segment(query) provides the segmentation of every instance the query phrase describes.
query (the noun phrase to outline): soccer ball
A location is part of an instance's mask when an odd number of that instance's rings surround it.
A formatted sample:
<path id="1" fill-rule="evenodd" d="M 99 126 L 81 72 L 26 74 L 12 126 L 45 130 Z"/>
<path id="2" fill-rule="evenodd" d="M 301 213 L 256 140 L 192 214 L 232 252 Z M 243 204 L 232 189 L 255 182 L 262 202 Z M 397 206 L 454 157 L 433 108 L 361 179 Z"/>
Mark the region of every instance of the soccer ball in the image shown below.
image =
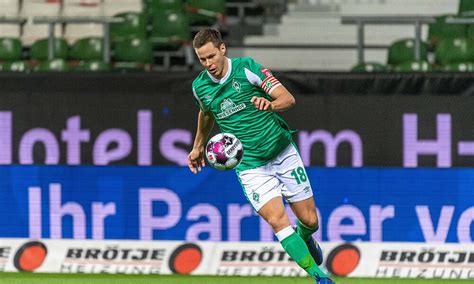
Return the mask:
<path id="1" fill-rule="evenodd" d="M 243 157 L 244 152 L 243 147 L 241 141 L 237 137 L 230 133 L 219 133 L 212 137 L 207 143 L 205 152 L 208 163 L 215 168 L 221 170 L 229 170 L 234 168 L 239 165 Z"/>

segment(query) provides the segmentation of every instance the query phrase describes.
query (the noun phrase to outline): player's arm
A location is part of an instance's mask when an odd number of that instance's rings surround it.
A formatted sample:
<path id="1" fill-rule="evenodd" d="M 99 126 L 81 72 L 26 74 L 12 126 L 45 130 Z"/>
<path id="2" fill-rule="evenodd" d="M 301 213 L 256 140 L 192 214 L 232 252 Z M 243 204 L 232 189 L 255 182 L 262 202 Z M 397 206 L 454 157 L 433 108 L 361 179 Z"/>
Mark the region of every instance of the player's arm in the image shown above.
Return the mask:
<path id="1" fill-rule="evenodd" d="M 200 169 L 205 166 L 204 155 L 204 148 L 209 134 L 213 127 L 215 120 L 211 112 L 205 112 L 200 109 L 198 116 L 198 121 L 196 134 L 193 145 L 193 149 L 191 151 L 188 156 L 188 166 L 191 171 L 195 174 L 202 170 Z"/>
<path id="2" fill-rule="evenodd" d="M 274 89 L 269 95 L 275 100 L 270 101 L 265 98 L 256 96 L 252 97 L 251 101 L 259 110 L 266 111 L 284 111 L 293 107 L 296 103 L 294 96 L 281 84 Z"/>

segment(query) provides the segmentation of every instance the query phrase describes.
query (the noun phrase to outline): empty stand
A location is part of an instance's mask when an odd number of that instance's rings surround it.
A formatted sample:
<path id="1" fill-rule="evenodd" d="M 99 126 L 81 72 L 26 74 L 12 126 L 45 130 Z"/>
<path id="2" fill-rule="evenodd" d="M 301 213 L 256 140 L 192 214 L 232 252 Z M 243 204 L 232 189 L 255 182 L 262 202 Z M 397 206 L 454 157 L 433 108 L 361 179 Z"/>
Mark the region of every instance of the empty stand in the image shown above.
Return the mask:
<path id="1" fill-rule="evenodd" d="M 243 44 L 252 47 L 244 49 L 238 48 L 231 53 L 250 57 L 256 54 L 264 64 L 273 69 L 290 70 L 294 69 L 348 71 L 357 61 L 358 53 L 354 50 L 357 44 L 357 29 L 353 26 L 342 25 L 340 20 L 342 16 L 355 15 L 436 15 L 452 13 L 456 15 L 458 8 L 458 1 L 446 0 L 435 0 L 431 1 L 419 0 L 387 0 L 381 1 L 357 0 L 343 0 L 339 1 L 332 1 L 336 8 L 329 10 L 320 10 L 321 6 L 313 5 L 309 2 L 289 6 L 288 12 L 281 19 L 281 23 L 275 24 L 266 24 L 263 29 L 263 36 L 246 36 Z M 414 37 L 414 28 L 410 26 L 382 25 L 365 27 L 365 44 L 371 48 L 365 50 L 365 59 L 370 62 L 386 62 L 387 56 L 387 48 L 391 42 L 403 38 Z M 304 49 L 294 48 L 280 48 L 286 44 L 291 45 L 304 45 L 309 47 Z M 428 26 L 423 26 L 421 32 L 421 37 L 426 40 L 428 33 Z M 277 50 L 271 46 L 279 46 Z M 338 44 L 341 48 L 335 48 Z"/>

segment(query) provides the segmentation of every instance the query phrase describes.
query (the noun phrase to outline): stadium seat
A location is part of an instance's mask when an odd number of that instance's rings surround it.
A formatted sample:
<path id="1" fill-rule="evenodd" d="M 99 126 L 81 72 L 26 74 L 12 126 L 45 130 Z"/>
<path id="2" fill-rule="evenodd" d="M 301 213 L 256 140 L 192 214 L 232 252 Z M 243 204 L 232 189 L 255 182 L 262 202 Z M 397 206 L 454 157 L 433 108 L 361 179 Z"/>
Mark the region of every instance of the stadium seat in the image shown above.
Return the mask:
<path id="1" fill-rule="evenodd" d="M 11 61 L 20 60 L 22 56 L 22 45 L 21 41 L 17 38 L 0 38 L 0 61 Z"/>
<path id="2" fill-rule="evenodd" d="M 94 60 L 92 61 L 81 61 L 74 69 L 75 71 L 88 72 L 102 72 L 109 71 L 110 69 L 110 64 L 104 62 L 99 60 Z"/>
<path id="3" fill-rule="evenodd" d="M 187 3 L 188 11 L 190 11 L 189 16 L 191 25 L 213 25 L 219 17 L 225 14 L 225 0 L 188 0 Z"/>
<path id="4" fill-rule="evenodd" d="M 435 51 L 436 62 L 443 65 L 446 65 L 450 63 L 454 63 L 474 61 L 474 39 L 460 38 L 453 39 L 444 39 L 440 41 Z"/>
<path id="5" fill-rule="evenodd" d="M 72 59 L 76 59 L 85 61 L 98 60 L 103 59 L 103 39 L 96 37 L 90 37 L 86 38 L 83 38 L 77 41 L 72 45 L 68 56 Z"/>
<path id="6" fill-rule="evenodd" d="M 431 65 L 430 65 L 428 61 L 408 61 L 403 63 L 402 63 L 395 66 L 393 70 L 397 72 L 425 72 L 432 71 L 433 69 Z"/>
<path id="7" fill-rule="evenodd" d="M 184 42 L 190 41 L 191 35 L 190 27 L 187 16 L 184 12 L 180 12 L 168 10 L 160 12 L 154 15 L 153 19 L 151 35 L 150 40 L 156 48 L 161 49 L 171 50 L 175 50 L 179 49 Z"/>
<path id="8" fill-rule="evenodd" d="M 110 32 L 112 41 L 116 41 L 121 40 L 132 37 L 142 37 L 140 38 L 146 37 L 146 17 L 141 13 L 126 12 L 128 13 L 121 13 L 114 16 L 115 17 L 122 18 L 124 21 L 121 23 L 114 23 L 110 25 Z"/>
<path id="9" fill-rule="evenodd" d="M 415 46 L 415 41 L 412 39 L 403 39 L 395 42 L 389 47 L 388 54 L 388 65 L 397 65 L 401 64 L 405 62 L 410 62 L 415 61 L 415 56 L 414 52 Z M 424 42 L 421 42 L 420 49 L 420 60 L 423 61 L 427 60 L 427 56 L 428 44 Z"/>
<path id="10" fill-rule="evenodd" d="M 118 42 L 114 44 L 114 52 L 113 56 L 115 69 L 143 69 L 146 64 L 152 63 L 153 59 L 153 53 L 152 46 L 148 40 L 144 38 L 131 38 Z"/>
<path id="11" fill-rule="evenodd" d="M 472 62 L 462 62 L 460 63 L 452 63 L 445 65 L 444 64 L 441 68 L 442 71 L 455 72 L 473 72 L 474 70 L 474 63 Z"/>
<path id="12" fill-rule="evenodd" d="M 37 66 L 35 66 L 33 70 L 36 72 L 63 72 L 68 71 L 70 70 L 69 66 L 65 60 L 63 59 L 54 59 L 52 60 L 48 60 L 40 62 Z"/>
<path id="13" fill-rule="evenodd" d="M 428 40 L 431 47 L 435 47 L 439 42 L 442 39 L 446 38 L 450 38 L 465 37 L 466 33 L 467 25 L 459 24 L 450 24 L 446 23 L 446 19 L 452 15 L 444 15 L 442 16 L 436 17 L 436 23 L 429 25 L 428 36 Z"/>
<path id="14" fill-rule="evenodd" d="M 360 63 L 354 66 L 351 70 L 351 72 L 365 73 L 376 72 L 382 72 L 387 71 L 387 66 L 384 65 L 379 63 L 373 62 L 367 62 L 365 63 Z"/>
<path id="15" fill-rule="evenodd" d="M 473 16 L 474 14 L 474 1 L 470 0 L 459 0 L 459 5 L 458 14 L 461 16 Z"/>
<path id="16" fill-rule="evenodd" d="M 41 61 L 48 60 L 48 44 L 49 40 L 47 39 L 42 39 L 34 42 L 30 49 L 30 54 L 31 58 Z M 66 59 L 68 55 L 68 44 L 64 39 L 60 38 L 55 38 L 54 43 L 55 43 L 54 50 L 54 58 Z"/>
<path id="17" fill-rule="evenodd" d="M 27 63 L 23 61 L 11 61 L 13 62 L 8 62 L 0 63 L 0 72 L 25 72 L 29 71 L 29 67 Z"/>
<path id="18" fill-rule="evenodd" d="M 145 0 L 145 9 L 148 16 L 153 17 L 155 14 L 163 12 L 168 10 L 173 11 L 180 11 L 180 12 L 184 11 L 183 0 Z"/>

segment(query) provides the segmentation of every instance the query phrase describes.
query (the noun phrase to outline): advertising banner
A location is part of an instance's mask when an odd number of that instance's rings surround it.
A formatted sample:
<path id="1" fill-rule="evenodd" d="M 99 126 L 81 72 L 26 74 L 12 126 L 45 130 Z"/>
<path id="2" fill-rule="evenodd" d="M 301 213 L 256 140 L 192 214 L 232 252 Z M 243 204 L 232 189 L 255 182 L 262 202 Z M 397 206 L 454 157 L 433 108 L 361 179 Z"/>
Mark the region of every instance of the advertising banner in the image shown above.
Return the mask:
<path id="1" fill-rule="evenodd" d="M 274 241 L 274 234 L 267 224 L 259 218 L 246 199 L 233 171 L 222 172 L 206 167 L 201 173 L 194 175 L 185 167 L 69 166 L 1 166 L 0 171 L 0 238 L 104 239 L 159 240 L 212 241 Z M 315 237 L 320 240 L 334 242 L 370 241 L 379 242 L 472 243 L 474 236 L 474 169 L 329 169 L 309 168 L 307 173 L 311 181 L 319 214 L 320 228 Z"/>
<path id="2" fill-rule="evenodd" d="M 25 78 L 0 76 L 0 165 L 22 164 L 71 165 L 184 165 L 193 142 L 198 112 L 190 86 L 194 74 L 169 74 L 134 76 L 82 76 L 74 75 L 63 77 L 34 76 Z M 345 167 L 436 167 L 443 168 L 474 166 L 474 96 L 458 96 L 470 86 L 468 79 L 452 82 L 451 94 L 441 82 L 451 82 L 446 78 L 402 77 L 392 76 L 370 77 L 311 74 L 281 74 L 284 82 L 296 97 L 296 107 L 281 114 L 292 128 L 298 131 L 294 137 L 306 166 Z M 44 84 L 45 80 L 50 80 L 56 84 Z M 429 81 L 431 89 L 423 84 Z"/>
<path id="3" fill-rule="evenodd" d="M 93 240 L 82 241 L 72 240 L 58 240 L 0 239 L 0 271 L 15 272 L 19 271 L 61 273 L 101 273 L 124 274 L 180 274 L 234 276 L 276 276 L 299 277 L 308 275 L 284 252 L 279 242 L 217 242 L 135 241 Z M 323 268 L 333 275 L 345 277 L 413 278 L 474 279 L 474 249 L 469 244 L 439 244 L 433 245 L 421 243 L 369 243 L 365 242 L 343 243 L 325 243 L 321 243 L 324 254 Z"/>

